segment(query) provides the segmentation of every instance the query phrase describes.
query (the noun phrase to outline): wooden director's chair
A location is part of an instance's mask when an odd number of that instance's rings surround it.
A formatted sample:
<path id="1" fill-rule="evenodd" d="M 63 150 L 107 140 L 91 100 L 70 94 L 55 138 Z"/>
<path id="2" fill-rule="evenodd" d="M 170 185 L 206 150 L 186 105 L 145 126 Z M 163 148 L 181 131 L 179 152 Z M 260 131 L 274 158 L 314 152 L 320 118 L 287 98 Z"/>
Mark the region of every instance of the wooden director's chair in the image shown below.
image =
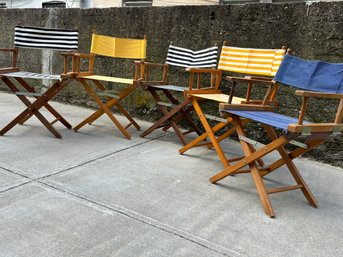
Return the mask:
<path id="1" fill-rule="evenodd" d="M 221 103 L 230 103 L 231 108 L 247 109 L 271 110 L 272 106 L 277 104 L 275 100 L 276 92 L 278 87 L 276 82 L 271 79 L 276 73 L 281 62 L 286 52 L 286 48 L 278 49 L 258 49 L 234 47 L 227 46 L 224 41 L 219 61 L 218 70 L 222 72 L 231 72 L 241 75 L 245 75 L 245 77 L 226 77 L 227 80 L 232 82 L 231 90 L 229 94 L 224 94 L 220 92 L 209 94 L 199 94 L 195 91 L 190 90 L 186 92 L 187 97 L 191 102 L 206 132 L 180 149 L 178 153 L 182 154 L 194 147 L 207 146 L 209 149 L 213 147 L 224 167 L 228 166 L 230 161 L 234 161 L 236 159 L 228 160 L 219 143 L 236 131 L 234 127 L 224 131 L 233 119 L 219 117 L 205 114 L 202 109 L 201 102 L 205 100 L 213 101 L 218 104 Z M 267 86 L 268 88 L 263 100 L 252 100 L 252 93 L 253 86 Z M 234 91 L 237 83 L 247 84 L 246 98 L 243 98 L 234 96 Z M 205 72 L 202 70 L 190 69 L 191 76 L 189 84 L 193 83 L 193 77 Z M 219 131 L 223 131 L 220 136 L 215 136 Z M 211 127 L 210 120 L 217 125 Z M 203 142 L 209 137 L 210 142 Z M 247 74 L 252 75 L 254 76 L 247 76 Z"/>
<path id="2" fill-rule="evenodd" d="M 234 125 L 245 156 L 234 164 L 228 166 L 209 180 L 213 183 L 217 182 L 222 179 L 233 174 L 246 173 L 251 173 L 266 214 L 271 217 L 275 216 L 268 194 L 287 191 L 291 190 L 300 189 L 312 207 L 317 207 L 317 203 L 301 175 L 293 162 L 294 159 L 314 148 L 324 141 L 329 137 L 335 136 L 339 137 L 343 135 L 343 63 L 336 64 L 314 61 L 306 61 L 290 55 L 286 55 L 277 74 L 274 78 L 275 81 L 301 89 L 296 91 L 295 95 L 302 97 L 303 100 L 298 119 L 268 111 L 254 111 L 235 108 L 231 108 L 230 104 L 221 103 L 219 108 L 224 117 L 232 119 Z M 333 122 L 323 123 L 317 123 L 306 121 L 304 119 L 308 103 L 310 98 L 322 98 L 339 100 L 339 106 Z M 263 177 L 284 165 L 286 165 L 297 184 L 294 185 L 271 189 L 266 189 L 263 181 Z M 260 123 L 271 140 L 270 144 L 264 145 L 246 137 L 241 118 L 245 118 Z M 281 158 L 269 165 L 261 168 L 256 161 L 276 150 L 280 153 Z M 285 148 L 285 144 L 292 144 L 298 148 L 288 153 Z M 283 133 L 276 133 L 275 129 L 283 130 Z M 261 148 L 255 150 L 256 145 Z M 241 169 L 248 166 L 247 170 Z"/>
<path id="3" fill-rule="evenodd" d="M 15 26 L 14 48 L 0 48 L 1 52 L 8 52 L 12 54 L 11 67 L 4 68 L 0 68 L 0 78 L 11 91 L 28 107 L 0 131 L 1 136 L 5 134 L 17 124 L 22 124 L 32 116 L 36 116 L 49 131 L 57 138 L 61 138 L 61 134 L 52 125 L 59 120 L 63 125 L 69 129 L 72 127 L 48 102 L 66 86 L 74 78 L 74 73 L 68 71 L 69 58 L 72 58 L 72 70 L 75 64 L 75 60 L 72 56 L 72 53 L 62 53 L 64 56 L 64 72 L 60 75 L 41 74 L 31 72 L 21 71 L 17 65 L 17 60 L 20 48 L 31 48 L 46 50 L 55 50 L 67 52 L 73 52 L 77 51 L 78 45 L 78 30 L 51 29 L 32 27 Z M 45 80 L 51 80 L 55 81 L 52 86 L 48 87 L 45 92 L 41 92 L 44 88 L 42 84 L 33 86 L 28 83 L 26 79 Z M 56 119 L 50 122 L 38 111 L 44 106 Z M 35 97 L 35 102 L 31 102 L 27 97 Z M 22 50 L 20 54 L 25 54 L 29 50 Z M 17 85 L 19 83 L 19 89 Z"/>
<path id="4" fill-rule="evenodd" d="M 190 88 L 182 86 L 170 85 L 167 81 L 167 77 L 170 65 L 171 66 L 182 68 L 198 67 L 203 69 L 216 67 L 217 61 L 218 47 L 216 46 L 197 51 L 196 51 L 171 45 L 169 47 L 165 64 L 150 63 L 146 62 L 144 75 L 142 83 L 144 89 L 149 91 L 164 116 L 141 134 L 141 138 L 146 136 L 155 130 L 161 128 L 166 132 L 170 127 L 174 130 L 181 143 L 186 146 L 187 142 L 185 135 L 195 131 L 199 136 L 201 133 L 191 116 L 193 109 L 190 99 L 185 99 L 183 93 Z M 209 93 L 214 92 L 219 85 L 215 85 L 214 75 L 211 79 L 211 85 L 207 88 L 193 88 L 198 92 L 205 91 Z M 162 69 L 162 78 L 159 80 L 151 80 L 150 77 L 152 69 Z M 180 129 L 179 125 L 181 121 L 185 121 L 189 127 L 188 131 L 184 132 Z M 181 100 L 177 100 L 177 95 L 181 93 Z M 214 72 L 214 74 L 218 74 L 218 72 Z M 164 97 L 168 102 L 164 101 Z"/>
<path id="5" fill-rule="evenodd" d="M 119 102 L 133 92 L 140 82 L 142 63 L 146 57 L 147 40 L 145 34 L 143 39 L 116 38 L 102 35 L 98 35 L 94 32 L 92 36 L 92 42 L 90 54 L 83 54 L 79 53 L 75 54 L 77 61 L 77 79 L 83 86 L 87 92 L 99 106 L 99 109 L 79 124 L 73 128 L 76 132 L 87 123 L 90 124 L 103 115 L 106 114 L 128 140 L 131 138 L 127 128 L 132 125 L 138 130 L 141 128 Z M 133 79 L 121 78 L 108 76 L 94 75 L 94 61 L 96 55 L 114 58 L 137 59 L 141 60 L 135 62 L 135 74 Z M 125 127 L 120 123 L 110 110 L 112 107 L 116 107 L 118 111 L 122 113 L 129 121 L 129 124 Z M 100 82 L 107 82 L 126 85 L 125 89 L 117 90 L 106 90 L 106 87 Z M 89 63 L 88 71 L 81 71 L 81 59 L 85 59 L 88 59 Z M 97 90 L 93 89 L 90 82 L 93 82 Z M 100 97 L 106 97 L 106 102 L 105 102 Z"/>

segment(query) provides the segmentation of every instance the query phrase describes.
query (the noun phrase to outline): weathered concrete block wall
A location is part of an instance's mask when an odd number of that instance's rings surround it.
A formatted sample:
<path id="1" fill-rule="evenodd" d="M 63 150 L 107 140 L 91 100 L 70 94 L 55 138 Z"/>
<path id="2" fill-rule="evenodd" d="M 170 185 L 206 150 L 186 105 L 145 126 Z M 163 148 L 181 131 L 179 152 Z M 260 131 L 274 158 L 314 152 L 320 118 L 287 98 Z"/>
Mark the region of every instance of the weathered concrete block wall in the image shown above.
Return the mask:
<path id="1" fill-rule="evenodd" d="M 148 57 L 149 61 L 164 62 L 170 40 L 176 45 L 198 49 L 215 44 L 221 46 L 223 40 L 228 40 L 230 45 L 248 47 L 271 48 L 277 48 L 285 45 L 293 49 L 296 55 L 305 58 L 336 62 L 343 62 L 343 2 L 323 2 L 319 3 L 259 4 L 223 6 L 195 6 L 131 8 L 84 9 L 0 9 L 0 47 L 10 47 L 13 42 L 13 31 L 16 24 L 48 27 L 71 28 L 78 27 L 80 34 L 79 50 L 83 52 L 89 52 L 92 30 L 96 29 L 99 34 L 111 35 L 119 37 L 128 37 L 141 38 L 144 32 L 148 38 Z M 105 75 L 123 76 L 132 77 L 132 69 L 131 62 L 98 58 L 97 73 Z M 149 97 L 140 90 L 135 93 L 126 103 L 138 115 L 151 117 L 155 113 L 151 107 Z M 25 69 L 36 71 L 42 71 L 42 63 L 46 66 L 48 62 L 38 51 L 30 50 L 23 50 L 20 55 L 19 65 Z M 75 84 L 60 94 L 58 100 L 79 104 L 86 104 L 90 102 L 79 85 Z M 299 106 L 299 99 L 293 97 L 291 89 L 282 89 L 279 95 L 281 105 L 280 112 L 296 114 Z M 342 166 L 343 161 L 342 140 L 334 140 L 324 145 L 320 151 L 326 151 L 330 153 L 331 163 Z M 315 102 L 315 111 L 309 114 L 310 119 L 324 121 L 333 116 L 334 106 L 325 102 Z M 170 79 L 172 83 L 187 85 L 187 74 L 171 69 Z M 57 73 L 61 71 L 62 63 L 58 55 L 54 55 L 52 68 Z M 210 107 L 214 113 L 218 110 L 216 106 Z M 0 65 L 4 64 L 4 57 L 0 57 Z M 227 89 L 227 85 L 223 80 L 223 87 Z M 0 88 L 5 89 L 1 83 Z"/>

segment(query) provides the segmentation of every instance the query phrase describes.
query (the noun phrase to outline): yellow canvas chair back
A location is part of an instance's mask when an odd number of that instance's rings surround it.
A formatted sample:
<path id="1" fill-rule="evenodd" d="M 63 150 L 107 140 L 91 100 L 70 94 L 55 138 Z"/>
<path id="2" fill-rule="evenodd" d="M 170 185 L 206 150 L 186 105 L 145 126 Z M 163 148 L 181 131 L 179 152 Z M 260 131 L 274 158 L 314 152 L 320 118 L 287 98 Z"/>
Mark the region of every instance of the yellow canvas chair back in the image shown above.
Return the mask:
<path id="1" fill-rule="evenodd" d="M 276 73 L 284 57 L 286 52 L 286 48 L 280 49 L 262 49 L 244 48 L 227 46 L 223 45 L 222 49 L 219 62 L 218 69 L 225 71 L 229 71 L 239 73 L 253 75 L 273 77 Z"/>
<path id="2" fill-rule="evenodd" d="M 117 38 L 108 36 L 100 35 L 93 33 L 92 38 L 91 53 L 105 56 L 118 58 L 141 59 L 146 59 L 146 54 L 147 40 L 144 35 L 144 39 L 135 39 Z"/>
<path id="3" fill-rule="evenodd" d="M 127 130 L 132 124 L 138 131 L 140 127 L 125 108 L 121 105 L 121 101 L 125 98 L 129 96 L 140 83 L 143 71 L 143 62 L 146 57 L 147 39 L 145 35 L 143 39 L 117 38 L 93 33 L 90 54 L 78 54 L 78 59 L 77 76 L 78 80 L 83 86 L 87 92 L 95 101 L 98 105 L 99 109 L 76 126 L 73 128 L 76 132 L 85 125 L 92 123 L 104 114 L 106 114 L 114 124 L 127 139 L 131 139 L 131 136 Z M 134 62 L 135 71 L 133 78 L 126 78 L 100 75 L 94 74 L 95 56 L 97 55 L 113 58 L 132 59 L 140 60 Z M 126 117 L 129 122 L 126 126 L 122 125 L 110 110 L 113 105 L 122 115 Z M 81 62 L 81 58 L 85 58 L 89 59 L 88 65 L 88 69 L 86 72 L 80 71 Z M 114 83 L 112 89 L 107 87 L 109 83 Z"/>

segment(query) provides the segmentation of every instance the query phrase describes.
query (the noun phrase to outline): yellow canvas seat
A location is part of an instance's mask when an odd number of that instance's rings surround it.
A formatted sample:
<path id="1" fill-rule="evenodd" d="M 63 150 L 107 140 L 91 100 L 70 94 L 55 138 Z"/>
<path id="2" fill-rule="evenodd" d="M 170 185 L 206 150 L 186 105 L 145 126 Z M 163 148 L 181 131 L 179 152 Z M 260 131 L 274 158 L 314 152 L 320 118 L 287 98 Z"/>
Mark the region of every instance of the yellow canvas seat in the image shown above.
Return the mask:
<path id="1" fill-rule="evenodd" d="M 126 128 L 132 125 L 138 130 L 141 128 L 139 126 L 119 102 L 131 94 L 140 82 L 142 63 L 138 62 L 135 62 L 135 73 L 133 78 L 121 78 L 94 74 L 94 60 L 96 55 L 114 58 L 134 59 L 144 61 L 146 57 L 146 53 L 147 41 L 145 35 L 143 39 L 118 38 L 101 35 L 93 33 L 92 38 L 92 42 L 90 54 L 76 54 L 77 60 L 77 79 L 83 86 L 87 92 L 95 101 L 98 105 L 99 109 L 79 124 L 73 128 L 76 131 L 88 123 L 89 124 L 93 122 L 105 113 L 118 128 L 127 139 L 132 138 Z M 117 119 L 110 110 L 112 107 L 116 107 L 118 111 L 124 115 L 128 119 L 129 123 L 125 128 Z M 124 89 L 118 90 L 107 90 L 105 86 L 99 81 L 126 85 Z M 88 71 L 81 71 L 81 59 L 86 57 L 89 61 L 89 67 Z M 106 101 L 102 101 L 101 97 L 105 97 Z M 95 84 L 95 89 L 90 85 Z"/>
<path id="2" fill-rule="evenodd" d="M 239 75 L 245 75 L 245 77 L 226 77 L 227 80 L 233 82 L 229 94 L 224 94 L 221 92 L 216 92 L 213 94 L 199 94 L 193 90 L 188 91 L 186 95 L 190 99 L 195 110 L 206 132 L 201 135 L 180 149 L 178 153 L 182 154 L 194 147 L 205 146 L 209 148 L 214 147 L 224 167 L 228 166 L 230 161 L 225 155 L 219 143 L 224 139 L 231 135 L 235 130 L 232 128 L 224 132 L 219 136 L 214 135 L 228 126 L 232 120 L 230 117 L 226 118 L 221 118 L 214 116 L 204 114 L 200 103 L 205 100 L 213 101 L 218 104 L 221 103 L 228 103 L 231 109 L 260 110 L 266 111 L 271 110 L 271 106 L 275 101 L 275 96 L 277 89 L 277 84 L 272 79 L 276 72 L 286 52 L 286 48 L 278 49 L 260 49 L 244 48 L 227 46 L 225 41 L 221 51 L 218 67 L 218 71 L 235 73 Z M 252 89 L 253 85 L 263 85 L 269 87 L 263 100 L 259 100 L 251 99 Z M 237 83 L 247 83 L 247 92 L 245 98 L 235 97 L 235 88 Z M 198 76 L 201 70 L 193 69 L 189 69 L 193 77 Z M 210 126 L 209 120 L 216 122 L 215 126 Z M 209 137 L 210 142 L 203 142 Z"/>

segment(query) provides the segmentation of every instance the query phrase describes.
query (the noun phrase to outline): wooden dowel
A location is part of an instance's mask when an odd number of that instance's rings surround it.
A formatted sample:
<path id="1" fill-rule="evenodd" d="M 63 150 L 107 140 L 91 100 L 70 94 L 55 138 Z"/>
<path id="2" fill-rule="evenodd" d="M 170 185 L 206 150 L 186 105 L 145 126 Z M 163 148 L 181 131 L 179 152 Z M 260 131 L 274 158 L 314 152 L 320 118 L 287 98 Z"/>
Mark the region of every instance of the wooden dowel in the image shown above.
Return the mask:
<path id="1" fill-rule="evenodd" d="M 303 100 L 302 105 L 300 111 L 298 122 L 299 125 L 302 125 L 303 123 L 303 121 L 305 113 L 307 106 L 308 101 L 308 97 L 304 97 Z"/>

